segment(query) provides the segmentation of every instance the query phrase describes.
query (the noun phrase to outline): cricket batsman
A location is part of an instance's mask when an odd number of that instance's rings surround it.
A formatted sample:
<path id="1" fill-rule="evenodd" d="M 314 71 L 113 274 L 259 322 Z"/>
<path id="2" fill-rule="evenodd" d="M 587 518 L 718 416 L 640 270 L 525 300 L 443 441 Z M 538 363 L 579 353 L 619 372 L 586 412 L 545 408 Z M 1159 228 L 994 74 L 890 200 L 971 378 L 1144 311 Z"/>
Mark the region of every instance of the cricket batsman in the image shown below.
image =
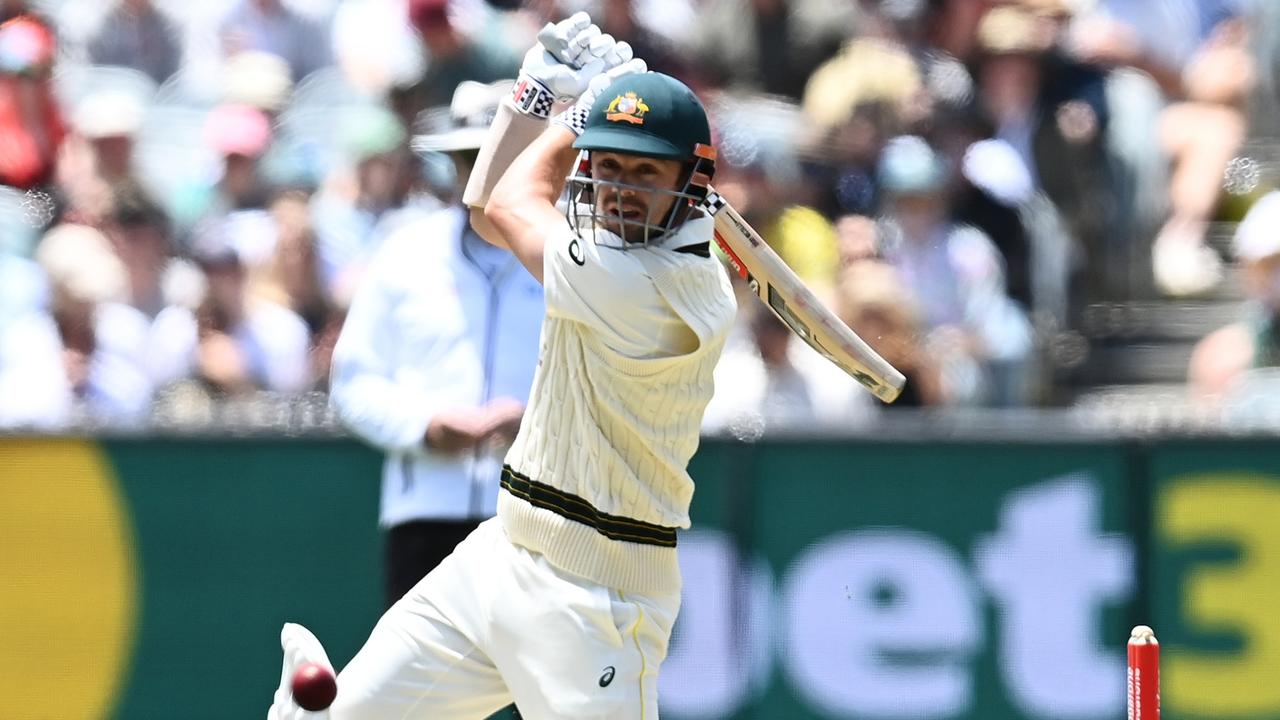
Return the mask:
<path id="1" fill-rule="evenodd" d="M 677 530 L 688 527 L 693 484 L 686 467 L 698 444 L 700 421 L 713 390 L 713 373 L 737 310 L 727 274 L 709 250 L 714 223 L 695 209 L 715 169 L 705 108 L 687 87 L 670 76 L 648 72 L 626 43 L 614 42 L 581 13 L 544 30 L 490 130 L 465 195 L 478 231 L 489 241 L 508 248 L 544 286 L 546 305 L 539 360 L 524 420 L 506 459 L 495 518 L 485 522 L 382 617 L 364 646 L 338 677 L 337 699 L 326 712 L 301 712 L 288 692 L 293 669 L 307 662 L 329 663 L 317 639 L 298 624 L 284 626 L 284 668 L 269 718 L 481 720 L 513 700 L 526 720 L 655 720 L 658 716 L 657 679 L 680 603 Z M 575 104 L 551 119 L 552 105 L 570 99 Z"/>

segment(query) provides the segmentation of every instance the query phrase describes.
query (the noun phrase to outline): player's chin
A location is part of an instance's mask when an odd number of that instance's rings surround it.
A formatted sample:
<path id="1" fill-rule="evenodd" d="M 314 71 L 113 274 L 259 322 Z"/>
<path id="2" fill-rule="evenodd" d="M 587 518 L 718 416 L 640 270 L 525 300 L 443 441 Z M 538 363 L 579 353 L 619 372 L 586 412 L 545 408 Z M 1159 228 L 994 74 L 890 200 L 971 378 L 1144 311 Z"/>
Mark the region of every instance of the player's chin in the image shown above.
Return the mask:
<path id="1" fill-rule="evenodd" d="M 598 221 L 598 227 L 604 230 L 628 243 L 638 243 L 644 241 L 644 226 L 639 223 L 624 222 L 611 218 L 610 219 Z"/>
<path id="2" fill-rule="evenodd" d="M 624 232 L 621 222 L 615 219 L 609 218 L 610 219 L 596 218 L 596 227 L 609 233 L 621 237 Z"/>

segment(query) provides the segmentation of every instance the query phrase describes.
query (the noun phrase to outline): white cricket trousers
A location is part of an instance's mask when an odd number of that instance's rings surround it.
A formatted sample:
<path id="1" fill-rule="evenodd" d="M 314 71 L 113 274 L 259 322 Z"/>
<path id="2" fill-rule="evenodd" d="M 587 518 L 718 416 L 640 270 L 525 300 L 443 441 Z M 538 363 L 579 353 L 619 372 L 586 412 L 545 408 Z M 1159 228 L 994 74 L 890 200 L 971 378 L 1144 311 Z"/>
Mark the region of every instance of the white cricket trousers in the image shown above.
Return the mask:
<path id="1" fill-rule="evenodd" d="M 514 700 L 525 720 L 658 720 L 657 688 L 659 667 L 666 655 L 672 627 L 680 606 L 679 592 L 663 596 L 625 594 L 562 571 L 549 564 L 543 556 L 511 543 L 497 518 L 487 520 L 381 618 L 366 643 L 338 677 L 339 694 L 330 711 L 330 720 L 482 720 Z"/>

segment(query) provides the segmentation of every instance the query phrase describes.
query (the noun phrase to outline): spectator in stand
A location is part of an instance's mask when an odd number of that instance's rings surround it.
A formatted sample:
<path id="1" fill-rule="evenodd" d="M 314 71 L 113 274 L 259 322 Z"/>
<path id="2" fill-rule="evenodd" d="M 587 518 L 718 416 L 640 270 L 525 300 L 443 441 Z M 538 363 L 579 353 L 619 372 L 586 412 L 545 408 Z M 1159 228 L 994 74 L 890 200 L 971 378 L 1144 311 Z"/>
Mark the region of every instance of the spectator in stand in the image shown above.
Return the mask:
<path id="1" fill-rule="evenodd" d="M 758 302 L 745 307 L 750 341 L 737 343 L 726 349 L 715 370 L 715 392 L 704 414 L 703 431 L 752 432 L 785 428 L 824 426 L 845 428 L 861 425 L 868 419 L 873 398 L 859 383 L 795 337 L 792 331 Z"/>
<path id="2" fill-rule="evenodd" d="M 407 154 L 405 129 L 393 112 L 378 106 L 368 106 L 351 111 L 340 124 L 341 139 L 349 164 L 340 168 L 312 201 L 313 224 L 315 228 L 323 279 L 328 289 L 334 291 L 343 286 L 352 287 L 386 233 L 381 223 L 405 204 L 414 160 Z"/>
<path id="3" fill-rule="evenodd" d="M 317 332 L 329 322 L 333 307 L 326 295 L 320 273 L 320 265 L 316 247 L 315 231 L 309 216 L 308 198 L 303 192 L 289 191 L 279 195 L 271 202 L 270 211 L 276 230 L 273 251 L 266 263 L 258 268 L 252 280 L 255 294 L 289 308 L 302 317 L 313 334 Z"/>
<path id="4" fill-rule="evenodd" d="M 867 259 L 855 261 L 845 267 L 840 276 L 836 306 L 842 319 L 880 354 L 906 377 L 907 381 L 899 398 L 891 405 L 875 404 L 884 410 L 940 405 L 944 398 L 936 365 L 922 343 L 924 335 L 914 297 L 891 266 L 881 261 Z"/>
<path id="5" fill-rule="evenodd" d="M 322 23 L 299 15 L 285 5 L 282 0 L 239 0 L 222 21 L 219 29 L 224 57 L 231 57 L 243 51 L 262 51 L 283 58 L 288 64 L 295 82 L 331 63 L 328 32 Z"/>
<path id="6" fill-rule="evenodd" d="M 44 236 L 37 247 L 36 260 L 49 280 L 50 304 L 48 311 L 29 311 L 8 325 L 0 341 L 0 425 L 62 426 L 79 421 L 131 425 L 144 423 L 153 390 L 146 372 L 145 355 L 148 319 L 126 303 L 127 281 L 124 268 L 101 233 L 87 226 L 60 224 Z"/>
<path id="7" fill-rule="evenodd" d="M 890 140 L 881 159 L 879 178 L 885 201 L 880 241 L 882 255 L 891 263 L 917 298 L 923 326 L 928 334 L 931 353 L 940 360 L 943 396 L 948 403 L 1012 406 L 1027 401 L 1032 333 L 1025 312 L 1007 296 L 1003 264 L 993 242 L 979 230 L 952 222 L 941 159 L 923 139 L 911 135 Z"/>
<path id="8" fill-rule="evenodd" d="M 799 164 L 793 159 L 791 141 L 769 136 L 766 118 L 780 106 L 790 108 L 790 114 L 798 120 L 799 112 L 775 99 L 757 95 L 745 95 L 730 102 L 722 98 L 715 119 L 719 140 L 720 161 L 718 165 L 716 187 L 761 234 L 786 263 L 822 297 L 829 297 L 834 284 L 837 256 L 835 232 L 831 223 L 819 210 L 806 204 L 806 186 L 801 181 Z"/>
<path id="9" fill-rule="evenodd" d="M 836 55 L 816 69 L 806 86 L 801 106 L 811 127 L 804 154 L 816 159 L 808 163 L 807 171 L 822 191 L 816 205 L 830 217 L 849 213 L 866 214 L 875 211 L 875 166 L 885 141 L 902 132 L 909 108 L 924 91 L 920 69 L 906 47 L 891 39 L 880 37 L 857 37 L 845 44 Z"/>
<path id="10" fill-rule="evenodd" d="M 972 138 L 977 141 L 964 146 L 959 157 L 953 156 L 951 166 L 959 171 L 953 179 L 953 218 L 959 223 L 975 227 L 988 235 L 999 250 L 1006 270 L 1006 281 L 1009 296 L 1029 310 L 1039 310 L 1033 306 L 1033 276 L 1031 240 L 1020 211 L 1033 201 L 1035 192 L 1034 182 L 1015 149 L 1003 140 Z"/>
<path id="11" fill-rule="evenodd" d="M 1242 269 L 1245 288 L 1251 303 L 1246 319 L 1214 331 L 1196 345 L 1189 365 L 1188 378 L 1190 390 L 1197 401 L 1211 405 L 1247 400 L 1247 394 L 1241 391 L 1250 377 L 1262 370 L 1280 368 L 1280 191 L 1273 191 L 1255 203 L 1237 229 L 1234 241 L 1234 251 Z M 1274 405 L 1276 397 L 1268 392 L 1265 401 Z"/>
<path id="12" fill-rule="evenodd" d="M 226 219 L 214 219 L 198 229 L 191 252 L 207 279 L 207 294 L 195 309 L 173 304 L 160 313 L 153 326 L 154 347 L 148 355 L 158 385 L 193 378 L 215 395 L 236 395 L 262 390 L 294 394 L 309 387 L 308 351 L 309 335 L 306 323 L 292 310 L 270 301 L 252 296 L 248 291 L 246 265 L 232 235 L 231 225 Z"/>
<path id="13" fill-rule="evenodd" d="M 427 68 L 422 77 L 410 85 L 393 88 L 390 95 L 390 105 L 405 127 L 411 127 L 418 114 L 429 107 L 447 106 L 451 101 L 454 90 L 461 83 L 468 80 L 485 83 L 515 76 L 521 58 L 508 49 L 479 42 L 458 28 L 450 16 L 450 0 L 408 0 L 408 19 L 421 39 L 427 59 Z"/>
<path id="14" fill-rule="evenodd" d="M 994 125 L 994 137 L 1012 146 L 1036 184 L 1058 207 L 1068 228 L 1084 249 L 1086 265 L 1078 300 L 1105 298 L 1125 291 L 1123 264 L 1115 262 L 1115 247 L 1128 239 L 1115 237 L 1117 209 L 1109 190 L 1113 187 L 1105 140 L 1109 115 L 1104 74 L 1064 54 L 1059 41 L 1064 31 L 1065 5 L 1057 0 L 1004 4 L 985 14 L 978 28 L 979 53 L 975 69 L 979 104 Z"/>
<path id="15" fill-rule="evenodd" d="M 1198 295 L 1212 288 L 1222 277 L 1221 262 L 1216 252 L 1204 244 L 1207 227 L 1219 205 L 1224 169 L 1246 137 L 1246 103 L 1257 73 L 1249 47 L 1249 34 L 1244 13 L 1247 3 L 1240 0 L 1101 0 L 1093 15 L 1072 36 L 1072 49 L 1080 59 L 1105 67 L 1135 67 L 1155 79 L 1168 102 L 1153 130 L 1171 164 L 1168 185 L 1169 216 L 1156 237 L 1152 252 L 1153 271 L 1158 288 L 1172 296 Z"/>
<path id="16" fill-rule="evenodd" d="M 696 30 L 685 52 L 713 85 L 779 95 L 798 100 L 815 68 L 836 53 L 843 42 L 854 34 L 858 21 L 857 4 L 848 0 L 710 0 L 701 8 Z"/>
<path id="17" fill-rule="evenodd" d="M 59 185 L 66 200 L 68 217 L 75 222 L 101 227 L 111 215 L 112 195 L 116 186 L 131 186 L 141 190 L 142 182 L 135 172 L 134 161 L 135 137 L 141 126 L 144 109 L 140 101 L 130 93 L 117 90 L 106 89 L 90 91 L 77 105 L 72 116 L 72 127 L 76 133 L 69 138 L 59 162 Z"/>
<path id="18" fill-rule="evenodd" d="M 270 211 L 275 227 L 275 243 L 270 257 L 250 274 L 251 294 L 291 310 L 305 321 L 312 340 L 309 386 L 322 386 L 327 384 L 332 343 L 342 323 L 342 314 L 328 296 L 321 278 L 315 233 L 310 220 L 307 196 L 299 192 L 285 192 L 272 201 Z"/>
<path id="19" fill-rule="evenodd" d="M 94 32 L 88 44 L 88 58 L 93 64 L 131 67 L 147 74 L 159 85 L 178 70 L 182 59 L 181 34 L 178 26 L 156 8 L 152 0 L 116 0 L 115 7 L 107 14 Z"/>
<path id="20" fill-rule="evenodd" d="M 133 161 L 134 157 L 135 136 L 141 127 L 144 108 L 138 99 L 125 92 L 107 90 L 91 92 L 79 103 L 73 116 L 73 127 L 90 145 L 93 165 L 92 170 L 100 180 L 109 185 L 124 183 L 137 183 Z"/>
<path id="21" fill-rule="evenodd" d="M 176 278 L 177 266 L 186 264 L 173 258 L 168 216 L 145 192 L 133 185 L 118 185 L 113 188 L 112 212 L 103 229 L 125 269 L 128 281 L 127 302 L 149 318 L 155 318 L 167 304 L 166 291 L 166 278 Z"/>
<path id="22" fill-rule="evenodd" d="M 207 218 L 221 218 L 237 210 L 264 210 L 271 195 L 271 188 L 262 171 L 261 159 L 271 146 L 272 136 L 269 120 L 261 110 L 247 105 L 222 105 L 212 111 L 205 122 L 204 141 L 221 157 L 221 174 L 212 185 L 183 187 L 176 202 L 175 219 L 181 228 L 188 230 Z"/>
<path id="23" fill-rule="evenodd" d="M 644 58 L 650 71 L 659 72 L 681 78 L 688 84 L 695 85 L 704 80 L 697 76 L 696 67 L 685 61 L 667 39 L 653 32 L 638 22 L 636 0 L 603 0 L 597 16 L 599 26 L 603 32 L 630 44 L 636 57 Z"/>
<path id="24" fill-rule="evenodd" d="M 51 84 L 56 45 L 52 28 L 40 18 L 26 11 L 25 3 L 8 0 L 0 8 L 0 138 L 0 184 L 22 189 L 43 186 L 52 180 L 57 156 L 65 135 L 63 120 Z"/>

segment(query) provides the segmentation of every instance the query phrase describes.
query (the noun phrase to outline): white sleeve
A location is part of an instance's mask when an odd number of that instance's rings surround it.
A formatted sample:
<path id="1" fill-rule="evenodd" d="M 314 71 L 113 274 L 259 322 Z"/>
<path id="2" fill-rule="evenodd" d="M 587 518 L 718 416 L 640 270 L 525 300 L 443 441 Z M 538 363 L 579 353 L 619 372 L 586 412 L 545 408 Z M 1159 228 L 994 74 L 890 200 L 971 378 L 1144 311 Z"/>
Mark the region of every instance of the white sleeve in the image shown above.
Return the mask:
<path id="1" fill-rule="evenodd" d="M 334 349 L 330 385 L 330 402 L 343 425 L 363 440 L 386 451 L 424 453 L 423 438 L 436 409 L 414 400 L 417 394 L 409 395 L 395 382 L 394 319 L 395 298 L 390 276 L 396 263 L 387 262 L 387 255 L 380 255 L 356 293 Z"/>
<path id="2" fill-rule="evenodd" d="M 672 315 L 643 265 L 632 255 L 633 251 L 602 247 L 589 239 L 583 239 L 566 227 L 551 234 L 544 247 L 544 288 L 548 316 L 565 318 L 586 324 L 601 333 L 608 344 L 618 349 L 652 346 L 656 329 L 671 321 Z"/>
<path id="3" fill-rule="evenodd" d="M 263 333 L 260 337 L 264 355 L 265 382 L 269 390 L 295 394 L 306 390 L 310 377 L 309 353 L 310 343 L 310 330 L 300 316 L 282 305 L 272 308 L 269 332 Z"/>
<path id="4" fill-rule="evenodd" d="M 154 386 L 158 387 L 193 376 L 195 352 L 198 341 L 198 329 L 194 314 L 184 306 L 170 305 L 160 312 L 152 323 L 147 343 L 146 369 Z"/>
<path id="5" fill-rule="evenodd" d="M 69 420 L 72 407 L 72 395 L 61 360 L 62 345 L 52 318 L 42 313 L 31 312 L 22 317 L 5 323 L 0 336 L 0 428 L 19 427 L 56 428 Z"/>

